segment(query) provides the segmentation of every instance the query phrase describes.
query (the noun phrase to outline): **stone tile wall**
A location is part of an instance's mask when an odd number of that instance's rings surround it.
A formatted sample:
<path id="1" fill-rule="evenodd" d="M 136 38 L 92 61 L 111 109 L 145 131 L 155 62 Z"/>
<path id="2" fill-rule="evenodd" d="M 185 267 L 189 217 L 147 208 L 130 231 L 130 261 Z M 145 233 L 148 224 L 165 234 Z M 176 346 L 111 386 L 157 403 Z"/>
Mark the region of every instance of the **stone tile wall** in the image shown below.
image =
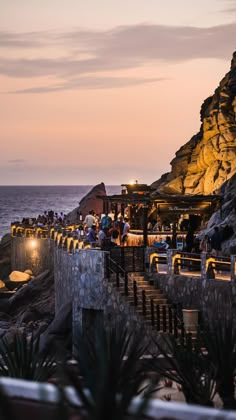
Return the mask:
<path id="1" fill-rule="evenodd" d="M 236 304 L 236 283 L 231 281 L 208 279 L 203 281 L 200 277 L 190 277 L 178 275 L 174 275 L 170 278 L 169 274 L 155 274 L 154 277 L 155 281 L 160 288 L 173 303 L 181 304 L 183 308 L 190 309 L 199 309 L 204 314 L 208 313 L 211 317 L 215 316 L 216 311 L 230 314 Z"/>

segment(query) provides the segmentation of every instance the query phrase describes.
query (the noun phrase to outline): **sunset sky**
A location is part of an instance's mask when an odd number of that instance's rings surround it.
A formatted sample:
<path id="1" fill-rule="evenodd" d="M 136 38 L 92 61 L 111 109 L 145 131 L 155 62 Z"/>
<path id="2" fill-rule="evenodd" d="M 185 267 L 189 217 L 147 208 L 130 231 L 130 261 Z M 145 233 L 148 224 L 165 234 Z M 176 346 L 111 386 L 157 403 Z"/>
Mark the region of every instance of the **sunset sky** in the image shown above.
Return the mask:
<path id="1" fill-rule="evenodd" d="M 102 181 L 108 184 L 121 184 L 133 179 L 146 183 L 153 182 L 170 169 L 170 163 L 179 147 L 186 143 L 200 128 L 199 112 L 203 100 L 213 93 L 219 82 L 229 70 L 232 54 L 236 47 L 236 2 L 231 0 L 38 0 L 0 0 L 0 136 L 1 142 L 0 165 L 0 185 L 67 185 L 94 184 Z"/>

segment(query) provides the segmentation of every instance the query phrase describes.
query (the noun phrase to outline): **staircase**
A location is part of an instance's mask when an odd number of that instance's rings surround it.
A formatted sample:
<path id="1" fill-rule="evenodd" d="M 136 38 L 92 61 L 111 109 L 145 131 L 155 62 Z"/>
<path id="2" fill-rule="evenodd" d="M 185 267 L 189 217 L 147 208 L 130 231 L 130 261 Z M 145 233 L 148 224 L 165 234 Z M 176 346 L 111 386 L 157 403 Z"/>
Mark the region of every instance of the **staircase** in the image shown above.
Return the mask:
<path id="1" fill-rule="evenodd" d="M 112 281 L 126 301 L 145 322 L 148 328 L 156 332 L 168 332 L 173 334 L 177 337 L 181 332 L 181 323 L 177 318 L 176 309 L 168 300 L 164 294 L 157 287 L 151 279 L 146 279 L 144 275 L 140 273 L 125 273 L 124 271 L 123 275 L 116 274 L 110 277 Z"/>

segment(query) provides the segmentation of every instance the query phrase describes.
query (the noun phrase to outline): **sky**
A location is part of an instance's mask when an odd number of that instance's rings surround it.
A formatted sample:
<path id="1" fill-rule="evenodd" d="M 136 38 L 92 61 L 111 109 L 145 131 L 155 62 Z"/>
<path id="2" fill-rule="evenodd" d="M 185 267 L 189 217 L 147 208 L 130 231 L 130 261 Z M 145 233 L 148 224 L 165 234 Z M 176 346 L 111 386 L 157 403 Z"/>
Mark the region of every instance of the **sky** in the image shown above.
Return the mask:
<path id="1" fill-rule="evenodd" d="M 127 183 L 133 179 L 150 184 L 170 169 L 170 163 L 178 149 L 189 140 L 200 129 L 200 108 L 205 98 L 213 94 L 220 81 L 229 70 L 232 54 L 236 47 L 236 0 L 230 0 L 15 0 L 0 0 L 0 185 L 93 185 L 103 181 L 108 185 Z"/>

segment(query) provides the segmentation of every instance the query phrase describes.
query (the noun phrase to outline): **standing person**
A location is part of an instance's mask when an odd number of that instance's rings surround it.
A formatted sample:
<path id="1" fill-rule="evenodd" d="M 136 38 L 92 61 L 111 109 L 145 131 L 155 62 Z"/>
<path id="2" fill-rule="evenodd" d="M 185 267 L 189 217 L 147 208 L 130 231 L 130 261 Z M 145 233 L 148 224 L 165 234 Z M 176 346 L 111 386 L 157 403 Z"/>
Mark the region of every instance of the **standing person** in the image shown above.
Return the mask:
<path id="1" fill-rule="evenodd" d="M 96 243 L 97 237 L 96 230 L 96 226 L 94 223 L 90 229 L 87 235 L 87 238 L 91 246 L 94 247 Z"/>
<path id="2" fill-rule="evenodd" d="M 207 253 L 211 252 L 211 243 L 210 239 L 208 235 L 204 235 L 204 236 L 201 241 L 199 247 L 200 251 L 203 252 L 207 252 Z"/>
<path id="3" fill-rule="evenodd" d="M 127 246 L 128 234 L 130 229 L 129 220 L 126 216 L 124 219 L 124 226 L 121 238 L 121 243 L 123 246 Z"/>
<path id="4" fill-rule="evenodd" d="M 112 225 L 112 220 L 110 216 L 109 216 L 107 211 L 103 217 L 102 216 L 101 223 L 102 229 L 106 228 L 110 229 Z"/>
<path id="5" fill-rule="evenodd" d="M 120 233 L 119 224 L 116 220 L 113 224 L 113 225 L 109 232 L 111 237 L 111 243 L 113 243 L 115 245 L 120 245 Z"/>
<path id="6" fill-rule="evenodd" d="M 120 238 L 120 242 L 121 244 L 122 233 L 123 235 L 124 223 L 125 225 L 124 220 L 124 219 L 122 215 L 120 215 L 118 219 L 118 220 L 120 235 L 119 240 Z"/>
<path id="7" fill-rule="evenodd" d="M 190 228 L 187 233 L 186 238 L 186 251 L 190 253 L 190 251 L 191 253 L 194 247 L 194 238 L 195 240 L 194 234 L 194 230 L 191 228 Z"/>
<path id="8" fill-rule="evenodd" d="M 222 239 L 221 234 L 219 230 L 218 226 L 215 226 L 214 228 L 214 232 L 212 236 L 211 235 L 211 239 L 212 255 L 215 256 L 219 256 L 221 253 L 221 247 Z"/>
<path id="9" fill-rule="evenodd" d="M 91 228 L 95 223 L 95 219 L 93 210 L 90 210 L 88 216 L 87 214 L 84 221 L 84 225 L 85 225 L 89 228 Z"/>

